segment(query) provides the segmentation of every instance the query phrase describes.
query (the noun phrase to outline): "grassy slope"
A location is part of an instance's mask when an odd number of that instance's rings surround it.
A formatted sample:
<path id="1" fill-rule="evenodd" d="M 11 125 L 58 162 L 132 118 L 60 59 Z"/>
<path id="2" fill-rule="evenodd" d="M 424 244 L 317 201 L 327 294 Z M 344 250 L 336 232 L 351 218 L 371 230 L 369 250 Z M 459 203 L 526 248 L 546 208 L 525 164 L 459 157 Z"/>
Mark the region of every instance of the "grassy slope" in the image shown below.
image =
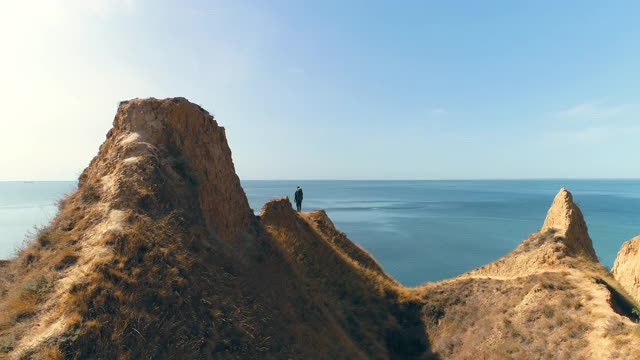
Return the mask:
<path id="1" fill-rule="evenodd" d="M 146 210 L 127 208 L 104 210 L 102 196 L 87 196 L 82 188 L 62 203 L 59 215 L 8 267 L 1 306 L 6 310 L 0 327 L 6 350 L 24 356 L 82 358 L 92 357 L 163 358 L 187 357 L 196 358 L 300 358 L 319 357 L 349 359 L 362 358 L 412 358 L 429 357 L 417 301 L 403 297 L 403 288 L 381 271 L 376 262 L 360 249 L 354 246 L 323 217 L 301 217 L 290 211 L 274 223 L 293 223 L 297 231 L 283 231 L 274 225 L 256 223 L 241 244 L 230 245 L 207 236 L 197 217 L 185 218 L 175 211 L 165 211 L 160 207 L 162 191 L 132 191 L 130 195 L 145 193 Z M 54 327 L 59 319 L 64 319 L 64 330 L 52 335 L 44 331 L 39 342 L 33 342 L 31 328 L 38 322 L 44 330 Z M 88 270 L 81 276 L 68 280 L 81 268 Z M 119 214 L 117 222 L 112 219 L 114 211 Z"/>
<path id="2" fill-rule="evenodd" d="M 640 328 L 629 297 L 601 264 L 587 258 L 568 256 L 566 247 L 551 233 L 536 233 L 509 254 L 494 262 L 450 280 L 422 286 L 425 305 L 424 318 L 433 351 L 445 358 L 473 358 L 476 353 L 490 354 L 496 358 L 526 359 L 531 358 L 636 358 L 640 353 L 635 349 L 640 343 Z"/>

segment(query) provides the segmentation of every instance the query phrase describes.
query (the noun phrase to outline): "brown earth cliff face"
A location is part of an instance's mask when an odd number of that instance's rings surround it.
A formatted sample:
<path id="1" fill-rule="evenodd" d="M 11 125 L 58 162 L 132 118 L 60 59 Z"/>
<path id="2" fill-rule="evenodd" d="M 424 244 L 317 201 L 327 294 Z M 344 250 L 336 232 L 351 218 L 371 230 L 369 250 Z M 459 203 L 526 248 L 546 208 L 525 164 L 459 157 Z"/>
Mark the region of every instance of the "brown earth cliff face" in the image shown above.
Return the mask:
<path id="1" fill-rule="evenodd" d="M 556 231 L 556 235 L 560 236 L 564 238 L 564 242 L 570 252 L 574 255 L 584 255 L 593 260 L 597 259 L 591 238 L 589 236 L 587 226 L 580 209 L 573 201 L 572 194 L 563 187 L 556 196 L 546 217 L 541 231 Z"/>
<path id="2" fill-rule="evenodd" d="M 11 358 L 44 359 L 176 358 L 203 359 L 263 358 L 286 359 L 566 358 L 637 358 L 640 341 L 635 304 L 620 284 L 630 289 L 628 279 L 634 275 L 633 260 L 618 259 L 615 272 L 619 282 L 598 262 L 583 216 L 568 190 L 562 189 L 552 204 L 542 229 L 501 259 L 452 279 L 408 289 L 386 274 L 376 260 L 336 228 L 324 211 L 296 213 L 287 197 L 265 203 L 258 218 L 253 214 L 234 168 L 224 131 L 206 111 L 182 98 L 169 99 L 135 99 L 121 103 L 106 141 L 80 178 L 78 190 L 61 201 L 59 214 L 12 260 L 2 263 L 0 281 L 0 351 Z M 623 254 L 635 255 L 628 245 Z"/>
<path id="3" fill-rule="evenodd" d="M 237 237 L 242 230 L 248 227 L 252 213 L 231 159 L 231 151 L 227 143 L 224 128 L 220 127 L 210 114 L 198 106 L 190 103 L 184 97 L 161 101 L 133 99 L 120 104 L 113 126 L 98 154 L 80 178 L 81 187 L 86 183 L 99 182 L 106 176 L 112 176 L 117 167 L 132 164 L 144 158 L 153 156 L 161 167 L 171 166 L 176 177 L 194 187 L 197 192 L 197 204 L 182 205 L 189 208 L 198 204 L 203 219 L 208 230 L 226 241 Z M 127 177 L 117 179 L 121 184 L 130 181 Z"/>
<path id="4" fill-rule="evenodd" d="M 640 236 L 634 238 L 623 244 L 619 252 L 612 269 L 612 273 L 616 279 L 633 298 L 636 302 L 640 301 Z"/>

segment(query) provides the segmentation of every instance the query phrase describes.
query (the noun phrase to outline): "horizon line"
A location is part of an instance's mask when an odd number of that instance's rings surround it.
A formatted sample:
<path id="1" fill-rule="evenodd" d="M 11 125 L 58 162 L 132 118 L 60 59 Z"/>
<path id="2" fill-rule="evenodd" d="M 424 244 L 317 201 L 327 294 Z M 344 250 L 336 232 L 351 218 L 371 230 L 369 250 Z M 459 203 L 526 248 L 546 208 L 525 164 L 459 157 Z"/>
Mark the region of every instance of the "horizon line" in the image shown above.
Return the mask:
<path id="1" fill-rule="evenodd" d="M 240 179 L 240 181 L 532 181 L 569 180 L 574 181 L 603 180 L 640 180 L 640 177 L 617 177 L 571 178 L 566 178 L 562 177 L 556 178 L 547 178 L 541 177 L 539 178 L 433 178 L 429 179 L 425 178 L 408 179 L 393 179 L 365 178 L 343 179 L 322 178 L 312 179 L 314 178 L 300 179 Z M 49 182 L 78 182 L 78 179 L 68 180 L 0 180 L 0 183 L 7 183 L 11 182 L 18 183 Z"/>

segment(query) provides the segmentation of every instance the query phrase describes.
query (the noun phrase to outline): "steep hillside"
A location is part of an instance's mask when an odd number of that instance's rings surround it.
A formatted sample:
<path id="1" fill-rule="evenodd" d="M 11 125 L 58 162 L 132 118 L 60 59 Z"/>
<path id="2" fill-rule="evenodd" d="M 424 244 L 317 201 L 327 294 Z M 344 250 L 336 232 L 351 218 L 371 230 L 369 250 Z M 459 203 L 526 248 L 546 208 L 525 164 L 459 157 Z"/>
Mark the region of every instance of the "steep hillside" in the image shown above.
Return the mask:
<path id="1" fill-rule="evenodd" d="M 165 100 L 139 99 L 121 103 L 112 128 L 96 156 L 80 178 L 78 190 L 61 201 L 59 214 L 16 259 L 6 264 L 0 306 L 4 310 L 0 325 L 2 350 L 13 357 L 124 358 L 358 358 L 421 357 L 428 354 L 417 303 L 403 296 L 403 289 L 387 276 L 369 255 L 346 239 L 322 213 L 297 215 L 287 203 L 277 201 L 266 204 L 260 221 L 252 212 L 235 173 L 224 131 L 205 110 L 179 97 Z"/>
<path id="2" fill-rule="evenodd" d="M 512 252 L 494 262 L 449 280 L 433 284 L 425 284 L 422 288 L 425 306 L 424 320 L 433 351 L 445 358 L 472 358 L 477 353 L 489 354 L 495 358 L 511 358 L 526 359 L 537 358 L 592 359 L 637 358 L 640 354 L 640 328 L 634 302 L 607 270 L 598 262 L 580 210 L 567 190 L 562 188 L 555 198 L 540 231 L 533 234 Z"/>
<path id="3" fill-rule="evenodd" d="M 111 131 L 94 159 L 80 177 L 77 191 L 60 201 L 58 214 L 13 260 L 0 262 L 0 353 L 12 358 L 41 359 L 176 359 L 414 359 L 443 358 L 638 358 L 639 337 L 635 303 L 608 271 L 598 263 L 582 214 L 567 190 L 560 190 L 541 229 L 504 258 L 453 279 L 406 289 L 389 276 L 369 254 L 337 230 L 324 211 L 295 213 L 288 198 L 273 199 L 255 216 L 239 183 L 223 129 L 204 109 L 181 98 L 167 99 L 136 99 L 120 103 Z M 633 260 L 621 261 L 616 274 L 626 287 L 630 266 Z"/>

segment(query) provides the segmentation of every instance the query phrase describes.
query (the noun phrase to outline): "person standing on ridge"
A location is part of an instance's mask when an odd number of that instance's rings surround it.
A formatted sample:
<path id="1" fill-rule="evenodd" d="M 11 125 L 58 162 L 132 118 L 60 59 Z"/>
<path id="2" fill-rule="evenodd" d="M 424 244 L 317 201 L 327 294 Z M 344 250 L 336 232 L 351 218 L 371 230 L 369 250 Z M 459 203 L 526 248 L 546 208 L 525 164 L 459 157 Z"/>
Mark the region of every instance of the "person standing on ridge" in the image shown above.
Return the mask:
<path id="1" fill-rule="evenodd" d="M 303 198 L 303 192 L 299 185 L 297 187 L 294 197 L 298 212 L 301 212 L 301 206 Z"/>

